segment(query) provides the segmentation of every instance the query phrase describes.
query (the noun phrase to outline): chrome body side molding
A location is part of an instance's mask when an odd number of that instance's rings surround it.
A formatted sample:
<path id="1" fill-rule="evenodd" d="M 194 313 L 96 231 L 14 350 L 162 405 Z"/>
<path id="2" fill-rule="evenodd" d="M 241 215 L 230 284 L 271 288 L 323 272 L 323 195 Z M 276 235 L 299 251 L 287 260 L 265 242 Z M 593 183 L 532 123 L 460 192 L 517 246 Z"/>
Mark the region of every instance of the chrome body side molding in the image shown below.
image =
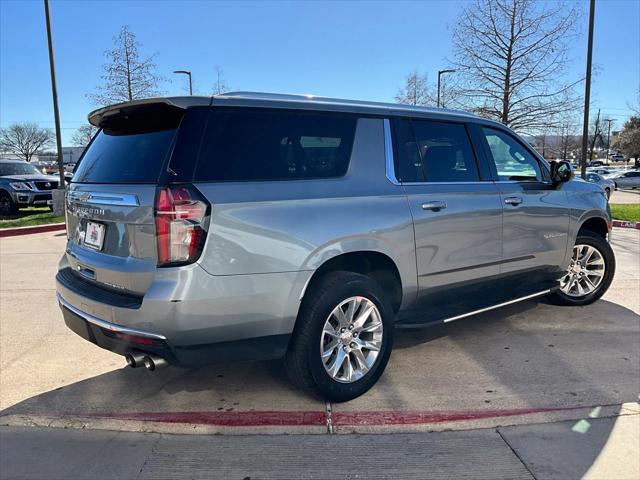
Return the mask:
<path id="1" fill-rule="evenodd" d="M 478 314 L 522 301 L 551 293 L 551 288 L 546 290 L 518 298 L 491 306 L 476 310 L 449 318 L 443 320 L 443 323 L 447 323 Z"/>

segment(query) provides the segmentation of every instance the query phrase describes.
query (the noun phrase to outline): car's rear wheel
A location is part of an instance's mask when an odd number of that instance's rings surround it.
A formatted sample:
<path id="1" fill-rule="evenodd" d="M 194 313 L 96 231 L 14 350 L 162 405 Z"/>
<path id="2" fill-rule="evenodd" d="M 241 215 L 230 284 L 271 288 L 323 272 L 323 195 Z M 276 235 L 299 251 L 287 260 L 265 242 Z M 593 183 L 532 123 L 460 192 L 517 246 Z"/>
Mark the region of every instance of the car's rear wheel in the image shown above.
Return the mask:
<path id="1" fill-rule="evenodd" d="M 588 231 L 581 231 L 578 236 L 573 249 L 571 261 L 560 281 L 560 288 L 550 296 L 550 300 L 554 303 L 562 305 L 586 305 L 592 303 L 601 297 L 609 288 L 615 272 L 615 257 L 610 245 L 603 237 Z"/>
<path id="2" fill-rule="evenodd" d="M 3 191 L 0 194 L 0 216 L 9 216 L 17 214 L 18 210 L 17 205 L 13 201 L 10 195 L 7 192 Z"/>
<path id="3" fill-rule="evenodd" d="M 305 298 L 285 361 L 286 370 L 293 383 L 325 399 L 333 401 L 346 401 L 363 394 L 375 384 L 386 367 L 393 343 L 393 311 L 377 282 L 367 276 L 350 272 L 332 272 L 320 279 Z"/>

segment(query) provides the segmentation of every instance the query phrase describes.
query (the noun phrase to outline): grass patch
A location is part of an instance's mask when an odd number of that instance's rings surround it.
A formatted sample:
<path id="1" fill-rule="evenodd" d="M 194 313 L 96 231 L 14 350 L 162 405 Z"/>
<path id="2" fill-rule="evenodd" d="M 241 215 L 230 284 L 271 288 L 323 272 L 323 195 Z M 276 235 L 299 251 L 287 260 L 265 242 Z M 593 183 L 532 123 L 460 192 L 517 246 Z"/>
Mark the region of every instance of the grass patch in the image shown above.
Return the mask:
<path id="1" fill-rule="evenodd" d="M 30 207 L 32 208 L 21 209 L 17 215 L 6 217 L 7 216 L 0 217 L 0 229 L 4 228 L 21 227 L 59 223 L 63 223 L 65 220 L 64 216 L 55 216 L 51 210 L 46 207 L 42 208 Z"/>
<path id="2" fill-rule="evenodd" d="M 610 204 L 611 211 L 613 219 L 619 220 L 630 221 L 640 221 L 640 204 Z"/>

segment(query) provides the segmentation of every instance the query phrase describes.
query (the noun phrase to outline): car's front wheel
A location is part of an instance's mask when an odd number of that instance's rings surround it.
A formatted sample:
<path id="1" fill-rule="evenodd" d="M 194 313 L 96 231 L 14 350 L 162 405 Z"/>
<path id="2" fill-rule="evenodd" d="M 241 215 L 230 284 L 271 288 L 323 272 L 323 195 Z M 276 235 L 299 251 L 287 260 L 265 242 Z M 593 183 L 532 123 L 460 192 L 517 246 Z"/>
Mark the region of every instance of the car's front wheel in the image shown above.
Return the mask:
<path id="1" fill-rule="evenodd" d="M 325 399 L 333 401 L 346 401 L 362 395 L 374 385 L 384 370 L 389 358 L 393 341 L 393 312 L 379 285 L 371 277 L 351 272 L 333 272 L 326 275 L 315 284 L 304 301 L 285 360 L 286 370 L 293 383 Z"/>
<path id="2" fill-rule="evenodd" d="M 559 289 L 550 296 L 550 300 L 554 303 L 562 305 L 586 305 L 592 303 L 601 297 L 608 289 L 612 281 L 615 271 L 615 256 L 609 243 L 601 236 L 588 231 L 581 231 L 578 236 L 574 245 L 571 260 L 564 274 L 560 280 Z"/>
<path id="3" fill-rule="evenodd" d="M 0 191 L 0 216 L 9 216 L 17 214 L 18 209 L 16 205 L 13 201 L 11 197 L 8 193 L 4 191 Z"/>

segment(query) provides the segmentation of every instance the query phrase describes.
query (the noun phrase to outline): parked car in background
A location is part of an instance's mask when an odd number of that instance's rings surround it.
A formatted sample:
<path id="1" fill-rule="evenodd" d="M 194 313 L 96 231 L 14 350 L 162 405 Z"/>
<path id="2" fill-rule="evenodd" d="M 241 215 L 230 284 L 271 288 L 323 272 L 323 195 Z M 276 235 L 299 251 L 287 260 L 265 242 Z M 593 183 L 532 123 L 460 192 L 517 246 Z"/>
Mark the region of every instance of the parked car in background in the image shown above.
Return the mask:
<path id="1" fill-rule="evenodd" d="M 587 172 L 586 177 L 586 181 L 591 182 L 589 183 L 594 183 L 602 187 L 606 194 L 607 199 L 609 199 L 612 193 L 615 189 L 615 183 L 610 179 L 605 178 L 597 173 L 591 172 Z"/>
<path id="2" fill-rule="evenodd" d="M 599 167 L 604 165 L 604 162 L 600 160 L 595 160 L 591 161 L 588 161 L 587 163 L 587 167 Z"/>
<path id="3" fill-rule="evenodd" d="M 640 171 L 636 170 L 627 170 L 612 175 L 606 178 L 614 182 L 616 188 L 629 188 L 633 189 L 640 188 Z"/>
<path id="4" fill-rule="evenodd" d="M 626 161 L 630 160 L 628 158 L 621 154 L 617 153 L 610 156 L 610 159 L 613 161 Z"/>
<path id="5" fill-rule="evenodd" d="M 0 160 L 0 216 L 7 216 L 16 214 L 19 208 L 34 206 L 50 206 L 52 202 L 51 190 L 58 187 L 58 179 L 40 172 L 35 166 L 20 160 Z"/>
<path id="6" fill-rule="evenodd" d="M 343 402 L 362 394 L 375 384 L 389 360 L 395 329 L 443 324 L 534 297 L 549 296 L 550 301 L 564 305 L 586 305 L 599 299 L 607 290 L 615 272 L 615 258 L 608 241 L 612 218 L 601 187 L 572 179 L 573 170 L 568 162 L 546 162 L 519 136 L 500 123 L 466 113 L 432 108 L 305 96 L 239 92 L 209 97 L 183 97 L 140 100 L 98 109 L 88 119 L 101 129 L 85 152 L 67 192 L 66 214 L 68 241 L 56 278 L 58 300 L 68 327 L 87 340 L 126 357 L 128 365 L 153 370 L 167 364 L 198 366 L 208 363 L 285 357 L 284 365 L 293 383 L 326 399 Z"/>
<path id="7" fill-rule="evenodd" d="M 614 171 L 617 171 L 613 168 L 603 167 L 588 167 L 587 169 L 587 173 L 595 173 L 599 175 L 608 175 L 616 172 Z"/>

